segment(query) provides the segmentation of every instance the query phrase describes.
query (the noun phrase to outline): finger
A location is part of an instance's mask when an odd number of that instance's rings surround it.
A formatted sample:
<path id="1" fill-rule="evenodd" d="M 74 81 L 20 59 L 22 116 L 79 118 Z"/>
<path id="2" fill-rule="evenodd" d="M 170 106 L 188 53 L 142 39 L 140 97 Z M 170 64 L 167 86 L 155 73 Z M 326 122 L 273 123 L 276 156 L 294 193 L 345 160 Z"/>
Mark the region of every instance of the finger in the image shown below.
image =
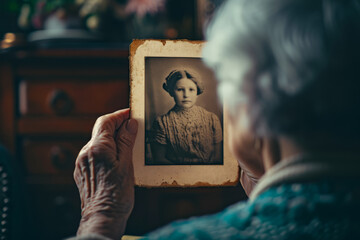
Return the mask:
<path id="1" fill-rule="evenodd" d="M 83 154 L 81 154 L 77 159 L 74 174 L 75 183 L 76 182 L 79 189 L 80 196 L 82 201 L 82 205 L 85 204 L 90 197 L 91 195 L 91 191 L 90 172 L 87 155 Z"/>
<path id="2" fill-rule="evenodd" d="M 101 174 L 99 173 L 102 168 L 109 169 L 113 168 L 114 164 L 117 162 L 116 157 L 117 157 L 115 140 L 112 137 L 111 139 L 105 138 L 100 138 L 91 140 L 89 145 L 87 153 L 88 165 L 89 180 L 90 186 L 89 184 L 90 192 L 91 196 L 95 195 L 97 187 Z"/>
<path id="3" fill-rule="evenodd" d="M 76 159 L 75 164 L 74 170 L 73 177 L 78 188 L 81 201 L 81 208 L 83 208 L 85 203 L 85 196 L 87 195 L 85 191 L 85 183 L 86 185 L 85 174 L 82 172 L 83 168 L 83 162 L 85 158 L 86 160 L 87 155 L 87 151 L 89 143 L 89 141 L 80 151 Z"/>
<path id="4" fill-rule="evenodd" d="M 131 152 L 133 148 L 138 128 L 138 124 L 136 120 L 134 119 L 129 119 L 122 125 L 118 132 L 116 137 L 117 149 L 119 156 L 125 155 Z"/>
<path id="5" fill-rule="evenodd" d="M 84 184 L 85 180 L 84 178 L 85 176 L 83 170 L 86 170 L 86 168 L 84 168 L 84 165 L 87 165 L 83 162 L 87 161 L 88 151 L 88 147 L 90 143 L 89 141 L 80 151 L 77 157 L 75 162 L 75 166 L 73 175 L 75 182 L 80 184 Z"/>
<path id="6" fill-rule="evenodd" d="M 79 192 L 81 203 L 81 209 L 83 209 L 85 202 L 84 204 L 85 199 L 84 182 L 84 177 L 82 173 L 80 172 L 79 168 L 75 168 L 73 176 Z"/>
<path id="7" fill-rule="evenodd" d="M 120 171 L 124 172 L 124 174 L 131 174 L 133 178 L 132 152 L 135 141 L 138 128 L 138 124 L 136 120 L 134 119 L 130 119 L 121 127 L 117 134 L 116 140 L 118 153 L 119 165 Z"/>
<path id="8" fill-rule="evenodd" d="M 124 121 L 128 119 L 130 115 L 130 109 L 123 109 L 112 113 L 104 115 L 98 118 L 95 123 L 92 133 L 92 138 L 95 138 L 104 133 L 111 135 L 109 136 L 114 136 L 115 131 L 124 123 Z"/>
<path id="9" fill-rule="evenodd" d="M 90 189 L 90 194 L 91 196 L 95 195 L 96 187 L 96 173 L 95 168 L 94 159 L 93 157 L 89 157 L 88 161 L 89 175 Z"/>

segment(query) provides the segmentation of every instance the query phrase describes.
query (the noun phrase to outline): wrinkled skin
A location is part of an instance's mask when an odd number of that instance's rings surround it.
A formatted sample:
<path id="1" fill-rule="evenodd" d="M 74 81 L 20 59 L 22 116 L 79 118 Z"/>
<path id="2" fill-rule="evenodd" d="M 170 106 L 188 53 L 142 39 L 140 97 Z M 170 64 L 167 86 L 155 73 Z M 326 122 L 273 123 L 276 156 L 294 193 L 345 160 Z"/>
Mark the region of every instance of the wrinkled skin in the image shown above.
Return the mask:
<path id="1" fill-rule="evenodd" d="M 255 137 L 248 124 L 247 113 L 246 107 L 239 107 L 238 112 L 236 116 L 228 115 L 229 121 L 228 130 L 228 134 L 230 149 L 233 154 L 237 159 L 242 172 L 241 173 L 240 181 L 248 197 L 256 185 L 258 181 L 263 175 L 265 172 L 263 161 L 263 139 Z"/>
<path id="2" fill-rule="evenodd" d="M 76 161 L 74 174 L 74 178 L 79 190 L 81 200 L 82 216 L 77 235 L 81 236 L 93 233 L 102 235 L 111 239 L 120 239 L 124 233 L 127 221 L 134 204 L 134 175 L 132 161 L 132 151 L 137 131 L 137 122 L 134 120 L 129 120 L 129 109 L 118 111 L 114 113 L 102 116 L 97 120 L 93 129 L 91 140 L 86 144 L 80 152 Z M 247 115 L 242 112 L 237 120 L 230 117 L 229 132 L 229 137 L 230 147 L 233 153 L 239 160 L 239 164 L 243 171 L 241 178 L 241 182 L 247 194 L 250 194 L 257 181 L 264 173 L 261 150 L 263 140 L 255 138 L 241 118 Z"/>
<path id="3" fill-rule="evenodd" d="M 82 214 L 80 225 L 77 234 L 79 236 L 91 233 L 100 234 L 111 239 L 120 239 L 124 233 L 127 220 L 133 208 L 134 202 L 134 174 L 132 162 L 132 151 L 137 131 L 137 122 L 133 119 L 129 120 L 129 109 L 125 109 L 101 117 L 97 120 L 93 129 L 91 140 L 82 148 L 76 160 L 74 174 L 74 178 L 80 193 Z"/>

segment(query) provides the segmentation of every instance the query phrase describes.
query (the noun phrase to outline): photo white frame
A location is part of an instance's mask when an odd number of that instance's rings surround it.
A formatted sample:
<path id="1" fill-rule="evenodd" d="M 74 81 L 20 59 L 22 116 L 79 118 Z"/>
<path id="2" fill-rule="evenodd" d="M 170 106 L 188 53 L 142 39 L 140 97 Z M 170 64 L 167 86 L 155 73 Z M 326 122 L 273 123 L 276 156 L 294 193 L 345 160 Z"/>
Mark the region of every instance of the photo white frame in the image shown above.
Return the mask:
<path id="1" fill-rule="evenodd" d="M 225 105 L 223 109 L 223 165 L 146 165 L 145 162 L 145 57 L 152 57 L 187 58 L 202 58 L 202 49 L 205 43 L 201 41 L 177 40 L 134 40 L 130 47 L 130 101 L 131 117 L 137 120 L 139 124 L 138 134 L 136 140 L 133 152 L 133 161 L 135 176 L 135 185 L 145 187 L 189 187 L 212 186 L 237 185 L 239 181 L 239 169 L 238 164 L 230 152 L 228 144 L 227 129 L 228 122 Z"/>

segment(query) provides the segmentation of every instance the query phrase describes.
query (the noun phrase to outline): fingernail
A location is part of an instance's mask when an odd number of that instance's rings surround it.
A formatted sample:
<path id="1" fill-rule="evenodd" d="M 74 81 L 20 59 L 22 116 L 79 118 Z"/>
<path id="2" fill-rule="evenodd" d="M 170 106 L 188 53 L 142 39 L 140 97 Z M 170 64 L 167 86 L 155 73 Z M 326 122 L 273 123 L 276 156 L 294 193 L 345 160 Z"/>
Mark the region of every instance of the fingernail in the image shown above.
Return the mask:
<path id="1" fill-rule="evenodd" d="M 129 119 L 127 122 L 126 128 L 131 134 L 135 134 L 137 131 L 137 125 L 138 125 L 136 120 L 132 119 Z"/>

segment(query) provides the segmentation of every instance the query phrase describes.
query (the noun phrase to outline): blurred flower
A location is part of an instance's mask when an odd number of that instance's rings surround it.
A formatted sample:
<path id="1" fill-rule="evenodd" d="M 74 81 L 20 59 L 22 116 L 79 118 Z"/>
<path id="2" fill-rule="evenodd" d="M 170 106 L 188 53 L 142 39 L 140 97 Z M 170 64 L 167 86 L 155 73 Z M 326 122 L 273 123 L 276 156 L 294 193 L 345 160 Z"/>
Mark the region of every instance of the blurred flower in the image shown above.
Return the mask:
<path id="1" fill-rule="evenodd" d="M 95 31 L 99 28 L 99 24 L 100 20 L 99 21 L 99 16 L 95 15 L 94 15 L 90 17 L 89 17 L 86 22 L 86 24 L 89 29 L 93 31 Z"/>
<path id="2" fill-rule="evenodd" d="M 24 29 L 30 26 L 29 20 L 31 11 L 31 8 L 29 4 L 25 4 L 21 7 L 18 21 L 18 25 L 22 28 Z"/>
<path id="3" fill-rule="evenodd" d="M 41 1 L 36 4 L 35 14 L 33 15 L 32 22 L 33 26 L 37 29 L 41 29 L 43 27 L 44 17 L 44 9 L 46 2 L 42 1 Z"/>
<path id="4" fill-rule="evenodd" d="M 86 16 L 91 14 L 105 11 L 109 6 L 110 5 L 110 1 L 108 0 L 78 0 L 75 2 L 79 5 L 82 5 L 80 10 L 79 15 L 82 17 L 86 17 Z"/>
<path id="5" fill-rule="evenodd" d="M 147 14 L 155 15 L 159 12 L 163 11 L 165 8 L 165 0 L 129 0 L 127 5 L 125 11 L 130 14 L 133 13 L 140 18 L 144 17 Z"/>
<path id="6" fill-rule="evenodd" d="M 15 0 L 23 3 L 18 11 L 18 24 L 24 31 L 63 29 L 88 30 L 93 34 L 104 37 L 104 39 L 111 41 L 128 41 L 134 38 L 175 38 L 184 36 L 194 28 L 188 26 L 186 19 L 189 15 L 180 16 L 182 11 L 190 8 L 185 7 L 178 10 L 179 6 L 190 6 L 188 5 L 183 5 L 183 1 L 151 0 Z M 168 14 L 172 11 L 176 11 L 177 14 Z M 190 7 L 196 5 L 192 4 Z M 190 18 L 190 25 L 192 23 Z"/>

